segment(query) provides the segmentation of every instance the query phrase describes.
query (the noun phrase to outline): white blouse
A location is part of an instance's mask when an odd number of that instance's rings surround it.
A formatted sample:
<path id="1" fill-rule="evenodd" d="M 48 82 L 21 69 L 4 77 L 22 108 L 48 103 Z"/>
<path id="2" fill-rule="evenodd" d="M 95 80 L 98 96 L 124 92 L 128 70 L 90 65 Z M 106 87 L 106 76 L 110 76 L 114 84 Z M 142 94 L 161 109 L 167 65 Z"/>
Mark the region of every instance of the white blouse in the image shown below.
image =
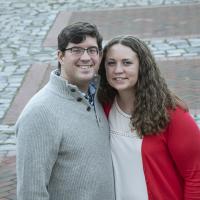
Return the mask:
<path id="1" fill-rule="evenodd" d="M 115 180 L 116 200 L 148 200 L 146 184 L 143 169 L 141 153 L 141 148 L 142 140 L 137 136 L 135 131 L 131 131 L 130 120 L 131 116 L 123 112 L 119 107 L 116 100 L 115 100 L 110 111 L 109 116 L 109 120 L 111 140 L 111 148 L 113 163 Z"/>

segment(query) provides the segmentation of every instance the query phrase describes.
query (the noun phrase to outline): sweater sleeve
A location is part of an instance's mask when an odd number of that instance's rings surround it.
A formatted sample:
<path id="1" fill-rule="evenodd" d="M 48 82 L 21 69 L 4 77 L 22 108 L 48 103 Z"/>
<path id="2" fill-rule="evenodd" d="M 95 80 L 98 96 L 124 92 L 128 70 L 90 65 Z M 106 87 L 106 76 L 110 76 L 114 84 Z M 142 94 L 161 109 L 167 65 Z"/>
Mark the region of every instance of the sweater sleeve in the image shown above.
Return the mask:
<path id="1" fill-rule="evenodd" d="M 168 145 L 169 149 L 179 171 L 184 181 L 184 200 L 195 200 L 200 199 L 200 131 L 197 125 L 193 119 L 188 112 L 185 112 L 178 108 L 174 113 L 173 111 L 171 118 L 171 122 L 169 126 Z"/>
<path id="2" fill-rule="evenodd" d="M 57 157 L 59 146 L 59 141 L 53 133 L 56 130 L 55 125 L 55 121 L 50 113 L 49 113 L 42 108 L 35 108 L 30 110 L 21 116 L 17 123 L 16 127 L 17 143 L 17 199 L 22 200 L 49 200 L 48 185 L 54 163 L 55 163 Z"/>

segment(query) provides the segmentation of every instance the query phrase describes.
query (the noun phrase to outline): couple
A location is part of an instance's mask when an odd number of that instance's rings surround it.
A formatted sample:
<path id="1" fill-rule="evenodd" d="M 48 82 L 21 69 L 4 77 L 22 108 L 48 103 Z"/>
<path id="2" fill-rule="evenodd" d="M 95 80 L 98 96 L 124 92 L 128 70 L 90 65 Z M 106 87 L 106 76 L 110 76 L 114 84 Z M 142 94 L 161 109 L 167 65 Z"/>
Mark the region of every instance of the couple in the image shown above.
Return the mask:
<path id="1" fill-rule="evenodd" d="M 63 28 L 58 37 L 58 69 L 51 73 L 49 82 L 29 102 L 20 116 L 16 124 L 17 144 L 17 200 L 144 200 L 167 200 L 200 199 L 200 132 L 194 121 L 190 116 L 184 103 L 171 93 L 162 77 L 152 54 L 144 42 L 133 36 L 123 36 L 117 37 L 108 42 L 102 51 L 102 38 L 95 25 L 84 22 L 78 22 Z M 101 77 L 97 76 L 98 72 Z"/>

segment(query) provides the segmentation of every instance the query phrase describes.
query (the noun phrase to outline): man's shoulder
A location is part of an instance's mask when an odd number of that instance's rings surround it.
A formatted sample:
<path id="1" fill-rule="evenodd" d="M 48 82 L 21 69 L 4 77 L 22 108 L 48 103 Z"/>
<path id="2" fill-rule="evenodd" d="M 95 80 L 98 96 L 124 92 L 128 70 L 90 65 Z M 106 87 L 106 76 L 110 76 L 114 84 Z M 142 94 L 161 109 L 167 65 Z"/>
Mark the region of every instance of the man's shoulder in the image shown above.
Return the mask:
<path id="1" fill-rule="evenodd" d="M 47 101 L 50 101 L 54 98 L 51 98 L 51 95 L 47 93 L 46 93 L 45 89 L 46 91 L 45 87 L 43 88 L 34 95 L 31 98 L 27 103 L 22 111 L 20 115 L 20 117 L 28 115 L 35 115 L 37 113 L 43 112 L 41 111 L 44 110 L 45 107 L 48 108 L 46 105 L 47 105 Z"/>
<path id="2" fill-rule="evenodd" d="M 45 100 L 48 99 L 50 100 L 51 98 L 50 99 L 51 94 L 48 93 L 46 87 L 45 85 L 45 87 L 41 89 L 36 93 L 32 96 L 26 105 L 25 109 L 27 107 L 33 107 L 31 106 L 37 107 L 42 105 L 45 104 Z"/>

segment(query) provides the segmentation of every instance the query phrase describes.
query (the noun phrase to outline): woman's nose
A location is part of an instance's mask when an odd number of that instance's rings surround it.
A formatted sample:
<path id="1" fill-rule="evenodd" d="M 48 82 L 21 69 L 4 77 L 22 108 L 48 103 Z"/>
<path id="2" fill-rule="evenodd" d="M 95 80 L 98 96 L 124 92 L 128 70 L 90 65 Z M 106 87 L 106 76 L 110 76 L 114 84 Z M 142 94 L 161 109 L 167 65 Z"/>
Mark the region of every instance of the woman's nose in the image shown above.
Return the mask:
<path id="1" fill-rule="evenodd" d="M 121 64 L 117 64 L 114 71 L 116 73 L 122 73 L 123 71 L 123 66 L 122 68 Z"/>

